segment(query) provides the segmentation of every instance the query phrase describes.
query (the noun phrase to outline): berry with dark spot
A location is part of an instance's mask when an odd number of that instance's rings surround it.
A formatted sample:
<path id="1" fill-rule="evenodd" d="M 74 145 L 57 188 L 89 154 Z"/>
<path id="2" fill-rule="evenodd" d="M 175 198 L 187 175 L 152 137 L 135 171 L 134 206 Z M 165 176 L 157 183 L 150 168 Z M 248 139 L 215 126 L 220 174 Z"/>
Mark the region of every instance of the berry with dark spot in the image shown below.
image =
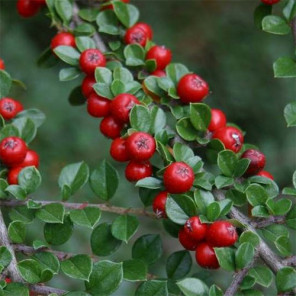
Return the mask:
<path id="1" fill-rule="evenodd" d="M 21 103 L 11 98 L 5 97 L 0 100 L 0 113 L 2 117 L 6 120 L 10 120 L 14 118 L 19 112 L 23 111 L 23 107 Z"/>
<path id="2" fill-rule="evenodd" d="M 80 56 L 79 63 L 82 70 L 84 72 L 88 75 L 89 75 L 93 76 L 95 71 L 96 67 L 105 67 L 106 63 L 106 59 L 105 57 L 100 50 L 96 49 L 88 49 L 84 51 L 83 51 Z"/>
<path id="3" fill-rule="evenodd" d="M 143 24 L 139 25 L 138 23 L 127 30 L 124 37 L 124 40 L 126 44 L 139 44 L 144 47 L 146 45 L 147 41 L 151 39 L 151 38 L 152 32 L 151 34 L 149 29 L 148 31 L 148 25 L 144 26 Z"/>

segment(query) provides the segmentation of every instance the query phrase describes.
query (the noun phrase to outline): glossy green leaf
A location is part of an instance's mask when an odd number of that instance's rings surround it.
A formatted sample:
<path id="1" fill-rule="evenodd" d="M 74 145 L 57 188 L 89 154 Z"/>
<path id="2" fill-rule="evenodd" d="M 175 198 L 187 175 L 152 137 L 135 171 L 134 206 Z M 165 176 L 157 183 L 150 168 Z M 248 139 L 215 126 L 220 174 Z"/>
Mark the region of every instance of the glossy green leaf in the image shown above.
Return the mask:
<path id="1" fill-rule="evenodd" d="M 283 292 L 290 291 L 296 287 L 296 272 L 294 268 L 290 267 L 284 267 L 278 271 L 276 275 L 276 285 L 279 292 Z"/>
<path id="2" fill-rule="evenodd" d="M 130 113 L 130 121 L 131 127 L 138 131 L 149 132 L 151 127 L 151 115 L 148 109 L 148 108 L 145 107 L 141 105 L 134 105 Z"/>
<path id="3" fill-rule="evenodd" d="M 171 254 L 168 258 L 166 264 L 166 268 L 167 276 L 172 279 L 177 280 L 184 277 L 190 272 L 192 264 L 192 261 L 190 253 L 188 251 L 184 250 L 185 251 L 178 251 L 174 253 Z"/>
<path id="4" fill-rule="evenodd" d="M 132 260 L 123 261 L 123 276 L 124 280 L 131 281 L 144 281 L 146 280 L 148 269 L 147 271 L 147 266 L 142 260 L 134 259 L 130 259 Z"/>
<path id="5" fill-rule="evenodd" d="M 64 206 L 58 203 L 54 203 L 46 205 L 40 209 L 36 212 L 36 217 L 43 221 L 47 223 L 63 223 L 64 216 L 65 212 Z"/>
<path id="6" fill-rule="evenodd" d="M 195 295 L 204 296 L 208 296 L 209 290 L 206 284 L 202 281 L 196 278 L 186 278 L 182 280 L 177 282 L 177 284 L 178 286 L 185 296 L 197 296 Z"/>
<path id="7" fill-rule="evenodd" d="M 138 219 L 134 216 L 124 215 L 120 216 L 119 216 L 113 221 L 111 230 L 112 234 L 114 237 L 127 243 L 130 239 L 136 232 L 138 228 L 139 224 L 139 223 Z"/>
<path id="8" fill-rule="evenodd" d="M 41 279 L 41 275 L 42 271 L 41 267 L 37 261 L 35 260 L 30 259 L 26 259 L 21 261 L 18 263 L 18 269 L 23 279 L 27 282 L 31 284 L 35 284 L 39 282 Z"/>
<path id="9" fill-rule="evenodd" d="M 249 275 L 253 277 L 259 285 L 266 287 L 269 287 L 271 284 L 273 280 L 273 274 L 271 270 L 267 267 L 263 266 L 256 266 L 249 271 Z"/>
<path id="10" fill-rule="evenodd" d="M 140 66 L 145 64 L 144 59 L 145 61 L 145 52 L 142 46 L 141 46 L 137 44 L 129 44 L 131 45 L 127 45 L 124 50 L 124 56 L 126 60 L 126 65 L 129 66 Z"/>
<path id="11" fill-rule="evenodd" d="M 252 244 L 253 247 L 257 247 L 260 241 L 260 240 L 259 236 L 255 233 L 251 231 L 245 231 L 240 235 L 239 240 L 240 244 L 247 242 L 248 243 Z"/>
<path id="12" fill-rule="evenodd" d="M 5 246 L 1 246 L 0 249 L 0 265 L 4 267 L 8 266 L 10 263 L 12 259 L 12 256 L 10 252 Z"/>
<path id="13" fill-rule="evenodd" d="M 273 65 L 274 75 L 275 78 L 295 78 L 296 76 L 296 61 L 293 59 L 289 57 L 280 57 L 275 61 Z"/>
<path id="14" fill-rule="evenodd" d="M 115 14 L 119 20 L 124 26 L 128 28 L 134 25 L 137 21 L 139 17 L 139 12 L 137 8 L 133 5 L 124 3 L 124 2 L 119 1 L 115 1 L 113 5 Z"/>
<path id="15" fill-rule="evenodd" d="M 175 86 L 179 81 L 185 74 L 189 73 L 189 71 L 186 66 L 185 66 L 181 64 L 175 63 L 170 63 L 166 68 L 166 72 L 167 76 L 174 82 Z"/>
<path id="16" fill-rule="evenodd" d="M 230 150 L 225 150 L 218 153 L 218 164 L 219 168 L 224 175 L 228 177 L 230 177 L 234 176 L 234 174 L 238 161 L 236 156 L 234 152 Z"/>
<path id="17" fill-rule="evenodd" d="M 168 296 L 167 284 L 166 281 L 156 280 L 152 280 L 144 282 L 140 285 L 135 293 L 135 296 Z"/>
<path id="18" fill-rule="evenodd" d="M 235 262 L 235 252 L 233 249 L 229 248 L 214 248 L 219 263 L 221 267 L 222 268 L 228 271 L 233 271 L 236 269 Z"/>
<path id="19" fill-rule="evenodd" d="M 262 186 L 257 184 L 251 184 L 251 185 L 247 187 L 246 194 L 248 202 L 253 206 L 263 205 L 267 200 L 268 198 L 268 196 L 266 192 Z"/>
<path id="20" fill-rule="evenodd" d="M 23 222 L 17 221 L 13 221 L 13 222 L 9 224 L 8 230 L 8 234 L 10 239 L 13 243 L 23 243 L 25 239 L 26 235 L 26 226 Z"/>
<path id="21" fill-rule="evenodd" d="M 64 0 L 62 1 L 56 0 L 55 3 L 55 7 L 56 11 L 61 18 L 64 22 L 64 23 L 68 24 L 70 21 L 72 17 L 73 11 L 72 3 L 68 0 Z"/>
<path id="22" fill-rule="evenodd" d="M 248 242 L 245 242 L 240 245 L 235 254 L 235 260 L 236 268 L 241 269 L 248 265 L 252 260 L 254 256 L 254 248 L 252 244 Z"/>
<path id="23" fill-rule="evenodd" d="M 75 209 L 70 211 L 70 217 L 74 224 L 84 227 L 87 227 L 92 229 L 100 219 L 101 215 L 101 211 L 99 208 L 91 207 L 86 207 L 82 209 Z"/>
<path id="24" fill-rule="evenodd" d="M 273 15 L 268 15 L 264 17 L 262 23 L 262 29 L 267 32 L 270 33 L 281 35 L 285 35 L 289 33 L 291 30 L 290 26 L 289 25 L 286 21 L 286 20 L 281 17 Z"/>
<path id="25" fill-rule="evenodd" d="M 291 103 L 287 104 L 284 110 L 284 116 L 288 127 L 296 126 L 296 101 Z M 296 72 L 296 64 L 295 66 L 295 74 Z"/>
<path id="26" fill-rule="evenodd" d="M 280 253 L 281 255 L 286 257 L 291 255 L 291 245 L 290 241 L 288 237 L 283 235 L 284 236 L 279 236 L 274 242 L 275 245 L 277 249 Z"/>
<path id="27" fill-rule="evenodd" d="M 7 96 L 9 94 L 12 83 L 12 81 L 11 77 L 6 71 L 2 70 L 0 70 L 0 98 Z"/>
<path id="28" fill-rule="evenodd" d="M 196 140 L 197 136 L 197 132 L 193 125 L 192 124 L 189 118 L 183 118 L 179 120 L 176 125 L 176 129 L 178 133 L 183 139 L 188 141 L 192 141 Z"/>
<path id="29" fill-rule="evenodd" d="M 108 10 L 110 9 L 102 11 L 97 15 L 96 21 L 99 27 L 99 32 L 104 33 L 106 33 L 112 35 L 119 35 L 120 33 L 119 21 L 118 20 L 113 10 Z"/>
<path id="30" fill-rule="evenodd" d="M 62 81 L 69 81 L 73 80 L 78 77 L 82 73 L 77 68 L 73 67 L 68 67 L 70 68 L 65 68 L 60 70 L 59 75 L 59 80 Z"/>
<path id="31" fill-rule="evenodd" d="M 73 257 L 72 257 L 61 262 L 61 269 L 67 276 L 75 279 L 84 280 L 88 281 L 92 270 L 92 262 L 89 256 L 85 255 L 77 255 Z"/>
<path id="32" fill-rule="evenodd" d="M 59 46 L 54 49 L 54 53 L 64 62 L 73 66 L 77 66 L 79 63 L 80 54 L 77 50 L 70 46 Z M 56 1 L 59 2 L 61 1 Z"/>
<path id="33" fill-rule="evenodd" d="M 37 131 L 37 129 L 34 123 L 30 118 L 22 117 L 21 118 L 17 118 L 13 120 L 13 125 L 18 129 L 20 137 L 27 143 L 29 143 L 35 138 Z"/>
<path id="34" fill-rule="evenodd" d="M 195 129 L 196 129 L 200 131 L 206 131 L 210 122 L 211 118 L 211 110 L 209 106 L 205 104 L 201 103 L 197 103 L 193 104 L 191 102 L 190 107 L 190 120 Z"/>

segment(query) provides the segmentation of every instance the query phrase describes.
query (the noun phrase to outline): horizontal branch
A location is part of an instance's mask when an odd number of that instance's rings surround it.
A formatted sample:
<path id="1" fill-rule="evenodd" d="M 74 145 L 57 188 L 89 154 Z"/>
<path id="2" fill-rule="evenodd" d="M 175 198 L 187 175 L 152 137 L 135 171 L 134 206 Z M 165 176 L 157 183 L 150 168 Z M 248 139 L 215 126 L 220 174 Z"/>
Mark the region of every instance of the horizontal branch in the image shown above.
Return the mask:
<path id="1" fill-rule="evenodd" d="M 42 285 L 37 285 L 38 284 L 34 285 L 30 285 L 29 288 L 31 292 L 39 293 L 37 294 L 40 295 L 46 295 L 46 296 L 52 293 L 54 293 L 58 295 L 63 295 L 67 293 L 68 291 L 63 290 L 56 288 L 46 286 Z"/>
<path id="2" fill-rule="evenodd" d="M 101 204 L 79 203 L 75 203 L 56 201 L 39 201 L 35 201 L 43 206 L 50 204 L 56 203 L 60 204 L 69 209 L 82 209 L 86 207 L 91 207 L 98 208 L 103 211 L 122 215 L 125 214 L 129 214 L 139 216 L 144 216 L 149 217 L 154 219 L 158 219 L 155 213 L 146 211 L 145 209 L 137 208 L 128 208 L 118 207 L 110 205 L 105 204 Z M 27 205 L 27 201 L 11 200 L 0 200 L 0 206 L 13 207 L 22 206 Z"/>
<path id="3" fill-rule="evenodd" d="M 250 222 L 253 227 L 258 228 L 263 228 L 273 224 L 284 224 L 286 219 L 285 216 L 271 216 L 265 219 L 256 221 L 252 221 Z"/>
<path id="4" fill-rule="evenodd" d="M 292 256 L 288 258 L 284 260 L 283 259 L 283 264 L 286 265 L 288 265 L 296 267 L 296 256 Z"/>

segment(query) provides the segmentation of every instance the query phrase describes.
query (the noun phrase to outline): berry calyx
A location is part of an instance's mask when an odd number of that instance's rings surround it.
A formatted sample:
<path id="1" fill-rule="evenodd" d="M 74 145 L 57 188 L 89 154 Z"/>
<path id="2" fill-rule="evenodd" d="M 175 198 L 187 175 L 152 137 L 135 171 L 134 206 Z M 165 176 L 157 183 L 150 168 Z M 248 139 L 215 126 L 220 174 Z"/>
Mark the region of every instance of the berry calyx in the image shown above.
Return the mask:
<path id="1" fill-rule="evenodd" d="M 195 74 L 185 74 L 180 80 L 177 86 L 177 93 L 179 96 L 181 101 L 185 104 L 194 103 L 202 101 L 209 93 L 209 87 L 206 81 L 205 81 L 199 76 Z"/>
<path id="2" fill-rule="evenodd" d="M 219 139 L 224 145 L 226 149 L 229 149 L 236 153 L 239 152 L 243 144 L 244 140 L 244 138 L 242 132 L 238 129 L 234 127 L 226 126 L 228 127 L 221 128 L 217 130 L 213 133 L 213 138 L 215 139 Z"/>
<path id="3" fill-rule="evenodd" d="M 97 118 L 106 117 L 108 114 L 109 116 L 110 107 L 110 103 L 111 101 L 98 95 L 94 92 L 92 92 L 88 98 L 87 101 L 87 110 L 90 115 L 94 117 L 99 117 Z"/>
<path id="4" fill-rule="evenodd" d="M 170 63 L 172 58 L 172 54 L 171 51 L 164 46 L 160 46 L 156 45 L 152 47 L 151 47 L 147 53 L 146 58 L 146 60 L 153 59 L 156 61 L 156 69 L 158 70 L 162 70 Z"/>
<path id="5" fill-rule="evenodd" d="M 142 27 L 144 26 L 140 25 L 142 26 L 138 26 L 137 24 L 126 30 L 124 38 L 124 42 L 127 44 L 139 44 L 144 47 L 149 39 L 150 39 L 148 30 Z"/>
<path id="6" fill-rule="evenodd" d="M 120 94 L 114 98 L 111 102 L 110 107 L 110 111 L 113 116 L 118 120 L 125 123 L 129 122 L 129 114 L 134 105 L 139 104 L 140 104 L 139 100 L 134 96 L 130 94 L 126 93 L 122 93 L 124 94 Z"/>
<path id="7" fill-rule="evenodd" d="M 259 172 L 255 175 L 268 178 L 272 180 L 274 180 L 274 178 L 272 174 L 271 174 L 267 171 L 265 171 L 263 170 Z"/>
<path id="8" fill-rule="evenodd" d="M 16 137 L 8 137 L 3 139 L 0 143 L 0 159 L 5 165 L 10 166 L 14 166 L 20 164 L 25 158 L 27 151 L 27 146 L 25 142 L 20 138 Z"/>
<path id="9" fill-rule="evenodd" d="M 237 240 L 238 236 L 235 227 L 230 223 L 226 221 L 215 221 L 208 229 L 206 239 L 208 243 L 215 247 L 223 247 L 232 246 Z"/>
<path id="10" fill-rule="evenodd" d="M 81 87 L 81 91 L 84 97 L 86 98 L 94 91 L 93 86 L 96 82 L 95 78 L 91 76 L 87 76 L 83 79 Z"/>
<path id="11" fill-rule="evenodd" d="M 13 185 L 17 185 L 18 183 L 18 176 L 21 171 L 24 168 L 22 167 L 13 167 L 15 168 L 11 168 L 8 172 L 7 179 L 8 184 Z"/>
<path id="12" fill-rule="evenodd" d="M 25 18 L 31 17 L 37 14 L 40 8 L 40 4 L 34 1 L 30 0 L 18 0 L 17 3 L 17 10 L 19 15 Z"/>
<path id="13" fill-rule="evenodd" d="M 0 101 L 0 113 L 2 117 L 6 120 L 10 120 L 14 118 L 19 112 L 23 111 L 23 106 L 20 102 L 15 100 L 11 98 L 5 97 L 7 98 L 2 98 Z"/>
<path id="14" fill-rule="evenodd" d="M 52 38 L 50 46 L 52 51 L 57 47 L 60 46 L 65 46 L 76 47 L 75 38 L 71 33 L 66 32 L 62 32 L 57 34 Z"/>
<path id="15" fill-rule="evenodd" d="M 246 158 L 250 160 L 251 161 L 248 168 L 245 173 L 245 176 L 249 176 L 257 174 L 260 171 L 264 168 L 265 164 L 265 155 L 259 151 L 254 149 L 248 149 L 242 154 L 241 158 Z"/>
<path id="16" fill-rule="evenodd" d="M 220 266 L 216 255 L 214 250 L 212 246 L 205 242 L 201 243 L 197 246 L 195 255 L 196 259 L 196 261 L 201 267 L 211 269 L 218 269 Z"/>
<path id="17" fill-rule="evenodd" d="M 123 129 L 123 123 L 122 123 L 117 120 L 112 116 L 107 116 L 101 121 L 100 126 L 100 130 L 102 134 L 109 138 L 114 139 L 120 137 L 121 130 Z"/>
<path id="18" fill-rule="evenodd" d="M 0 58 L 0 70 L 4 70 L 5 68 L 5 64 L 3 60 L 3 59 Z"/>
<path id="19" fill-rule="evenodd" d="M 226 121 L 227 123 L 226 117 L 224 113 L 224 112 L 219 109 L 211 109 L 211 119 L 210 123 L 208 127 L 208 130 L 212 132 L 226 126 Z"/>
<path id="20" fill-rule="evenodd" d="M 114 160 L 118 161 L 119 162 L 125 162 L 130 160 L 126 145 L 126 139 L 122 138 L 117 138 L 113 140 L 110 149 L 110 154 Z"/>
<path id="21" fill-rule="evenodd" d="M 165 169 L 163 179 L 164 179 L 164 183 L 166 190 L 170 193 L 183 193 L 188 191 L 192 187 L 194 180 L 194 173 L 191 167 L 185 163 L 183 162 L 175 162 L 171 164 Z"/>
<path id="22" fill-rule="evenodd" d="M 33 166 L 37 168 L 39 167 L 39 156 L 36 152 L 32 150 L 28 150 L 26 154 L 25 159 L 19 165 L 18 163 L 18 167 L 24 167 Z"/>
<path id="23" fill-rule="evenodd" d="M 166 201 L 168 197 L 168 193 L 167 191 L 163 191 L 159 193 L 158 194 L 155 198 L 154 198 L 152 206 L 153 208 L 153 210 L 158 218 L 167 218 L 166 211 L 165 212 L 165 207 Z"/>
<path id="24" fill-rule="evenodd" d="M 83 51 L 80 56 L 79 63 L 82 70 L 84 72 L 88 75 L 94 75 L 95 68 L 98 67 L 105 67 L 106 63 L 106 59 L 105 57 L 100 50 L 96 49 L 88 49 L 84 51 Z"/>
<path id="25" fill-rule="evenodd" d="M 156 145 L 155 140 L 150 134 L 143 132 L 136 132 L 131 135 L 127 138 L 126 144 L 127 150 L 129 155 L 132 160 L 141 161 L 149 160 L 152 157 L 156 150 Z"/>
<path id="26" fill-rule="evenodd" d="M 279 0 L 261 0 L 262 3 L 269 5 L 273 5 L 281 1 Z"/>
<path id="27" fill-rule="evenodd" d="M 183 247 L 187 250 L 193 251 L 197 248 L 198 242 L 192 239 L 186 232 L 184 228 L 181 228 L 179 231 L 178 235 L 179 241 Z"/>
<path id="28" fill-rule="evenodd" d="M 160 77 L 166 77 L 166 72 L 165 71 L 156 69 L 156 70 L 151 73 L 150 75 Z"/>
<path id="29" fill-rule="evenodd" d="M 138 162 L 131 160 L 133 161 L 130 161 L 125 170 L 125 175 L 127 180 L 131 182 L 135 182 L 144 178 L 149 177 L 152 175 L 152 167 L 150 162 L 149 161 L 143 162 Z"/>
<path id="30" fill-rule="evenodd" d="M 185 231 L 191 239 L 195 240 L 196 241 L 201 241 L 205 239 L 207 231 L 207 224 L 201 223 L 201 222 L 198 216 L 193 216 L 195 217 L 190 217 L 185 223 L 184 227 Z"/>

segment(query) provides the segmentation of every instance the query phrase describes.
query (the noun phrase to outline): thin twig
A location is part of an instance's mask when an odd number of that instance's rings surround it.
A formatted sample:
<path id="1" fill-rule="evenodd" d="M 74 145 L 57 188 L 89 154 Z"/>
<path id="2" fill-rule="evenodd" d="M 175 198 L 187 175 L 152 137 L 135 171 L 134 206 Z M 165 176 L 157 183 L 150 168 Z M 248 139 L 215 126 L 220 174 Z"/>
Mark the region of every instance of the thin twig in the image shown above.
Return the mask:
<path id="1" fill-rule="evenodd" d="M 0 242 L 1 246 L 5 246 L 11 254 L 12 258 L 11 262 L 10 263 L 7 268 L 7 270 L 11 279 L 16 282 L 23 282 L 23 280 L 18 270 L 17 266 L 17 262 L 14 251 L 9 240 L 8 235 L 7 229 L 4 221 L 1 209 L 0 210 Z"/>
<path id="2" fill-rule="evenodd" d="M 288 265 L 296 267 L 296 256 L 292 256 L 288 258 L 284 260 L 283 259 L 283 264 L 286 265 Z"/>
<path id="3" fill-rule="evenodd" d="M 262 220 L 254 221 L 250 222 L 253 227 L 258 228 L 263 228 L 273 224 L 284 224 L 286 219 L 285 216 L 271 216 L 267 218 Z"/>
<path id="4" fill-rule="evenodd" d="M 153 213 L 152 212 L 148 212 L 144 209 L 136 208 L 128 208 L 118 207 L 110 205 L 105 204 L 101 204 L 79 203 L 73 203 L 57 201 L 36 201 L 36 203 L 38 203 L 43 206 L 50 204 L 57 203 L 58 203 L 69 209 L 82 209 L 86 207 L 93 207 L 101 209 L 102 211 L 119 214 L 121 215 L 125 214 L 129 214 L 139 216 L 144 216 L 152 218 L 157 219 L 157 216 Z M 27 201 L 11 200 L 0 200 L 0 206 L 13 207 L 22 206 L 27 205 Z"/>
<path id="5" fill-rule="evenodd" d="M 68 291 L 63 290 L 56 288 L 41 285 L 37 285 L 38 284 L 34 285 L 30 285 L 29 287 L 30 291 L 37 293 L 39 294 L 37 295 L 48 295 L 52 293 L 54 293 L 58 295 L 63 295 L 67 293 Z"/>

